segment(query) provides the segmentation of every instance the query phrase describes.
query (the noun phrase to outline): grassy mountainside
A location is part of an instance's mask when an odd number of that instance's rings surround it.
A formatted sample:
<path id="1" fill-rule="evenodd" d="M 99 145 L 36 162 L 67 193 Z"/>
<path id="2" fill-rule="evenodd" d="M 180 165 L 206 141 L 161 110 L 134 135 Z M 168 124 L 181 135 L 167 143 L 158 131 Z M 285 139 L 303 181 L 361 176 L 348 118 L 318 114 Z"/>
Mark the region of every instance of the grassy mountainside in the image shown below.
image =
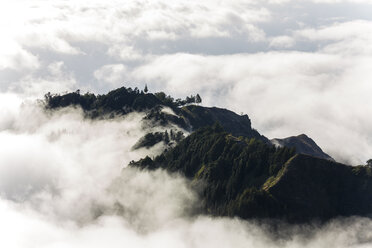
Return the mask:
<path id="1" fill-rule="evenodd" d="M 206 211 L 214 215 L 238 216 L 244 218 L 283 218 L 289 221 L 298 222 L 310 221 L 314 219 L 325 220 L 336 216 L 367 215 L 372 211 L 372 176 L 371 169 L 366 167 L 353 167 L 305 155 L 295 155 L 295 151 L 286 147 L 278 148 L 256 139 L 238 138 L 224 131 L 222 127 L 217 124 L 212 127 L 205 127 L 195 132 L 183 140 L 174 148 L 153 159 L 147 157 L 136 162 L 133 161 L 130 165 L 146 169 L 164 168 L 172 172 L 179 172 L 195 182 L 200 182 L 204 185 L 201 195 Z"/>

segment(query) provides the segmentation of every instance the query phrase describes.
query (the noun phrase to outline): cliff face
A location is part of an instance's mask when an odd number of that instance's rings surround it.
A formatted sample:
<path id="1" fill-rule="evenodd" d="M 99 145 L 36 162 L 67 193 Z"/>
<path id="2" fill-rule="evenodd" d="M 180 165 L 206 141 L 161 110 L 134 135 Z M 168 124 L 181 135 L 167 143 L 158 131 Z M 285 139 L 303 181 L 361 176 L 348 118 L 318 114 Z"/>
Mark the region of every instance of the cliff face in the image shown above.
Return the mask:
<path id="1" fill-rule="evenodd" d="M 302 135 L 287 137 L 289 138 L 278 139 L 278 138 L 270 140 L 272 144 L 279 146 L 284 146 L 294 148 L 296 149 L 297 153 L 302 154 L 304 154 L 333 161 L 335 160 L 330 156 L 322 151 L 322 149 L 310 138 L 306 135 L 304 134 L 300 134 Z"/>

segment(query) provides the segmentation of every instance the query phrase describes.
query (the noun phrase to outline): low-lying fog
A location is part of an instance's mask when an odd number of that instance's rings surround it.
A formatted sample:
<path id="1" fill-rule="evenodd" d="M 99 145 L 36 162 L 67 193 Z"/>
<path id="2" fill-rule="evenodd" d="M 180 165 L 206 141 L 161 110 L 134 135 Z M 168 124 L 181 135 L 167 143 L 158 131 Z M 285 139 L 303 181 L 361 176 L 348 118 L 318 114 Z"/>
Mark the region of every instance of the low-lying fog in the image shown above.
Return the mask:
<path id="1" fill-rule="evenodd" d="M 279 225 L 279 235 L 274 235 L 269 231 L 271 225 L 229 218 L 215 218 L 208 216 L 195 216 L 191 214 L 193 209 L 199 202 L 188 181 L 178 175 L 172 175 L 160 170 L 152 172 L 138 170 L 129 168 L 123 169 L 131 160 L 136 160 L 148 154 L 152 156 L 159 153 L 162 147 L 158 146 L 150 150 L 144 149 L 133 151 L 131 148 L 146 131 L 141 124 L 142 113 L 137 113 L 114 119 L 92 121 L 84 119 L 81 111 L 74 109 L 67 109 L 47 114 L 35 103 L 22 101 L 13 95 L 1 95 L 0 100 L 0 213 L 0 247 L 33 247 L 37 248 L 50 247 L 177 247 L 211 247 L 215 248 L 242 247 L 370 247 L 372 243 L 372 222 L 365 218 L 352 218 L 333 221 L 321 227 L 316 225 L 298 226 Z"/>

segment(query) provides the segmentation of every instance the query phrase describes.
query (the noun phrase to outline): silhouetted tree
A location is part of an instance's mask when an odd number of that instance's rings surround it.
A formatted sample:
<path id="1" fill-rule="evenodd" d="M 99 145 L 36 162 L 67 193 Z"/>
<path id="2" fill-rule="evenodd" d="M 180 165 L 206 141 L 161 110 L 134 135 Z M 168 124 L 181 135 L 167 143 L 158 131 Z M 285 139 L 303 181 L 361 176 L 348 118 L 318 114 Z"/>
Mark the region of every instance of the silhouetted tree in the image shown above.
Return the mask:
<path id="1" fill-rule="evenodd" d="M 51 93 L 49 92 L 44 95 L 44 100 L 45 98 L 46 103 L 50 103 L 49 102 L 52 97 Z"/>
<path id="2" fill-rule="evenodd" d="M 372 167 L 372 159 L 368 159 L 370 160 L 367 160 L 366 164 L 367 162 L 367 164 L 365 165 L 370 166 Z"/>
<path id="3" fill-rule="evenodd" d="M 158 92 L 154 94 L 159 100 L 164 101 L 166 97 L 166 94 L 163 92 Z"/>
<path id="4" fill-rule="evenodd" d="M 199 94 L 197 94 L 196 97 L 195 102 L 199 104 L 200 102 L 201 104 L 202 100 Z"/>
<path id="5" fill-rule="evenodd" d="M 144 90 L 145 94 L 146 93 L 148 92 L 148 88 L 146 83 Z"/>

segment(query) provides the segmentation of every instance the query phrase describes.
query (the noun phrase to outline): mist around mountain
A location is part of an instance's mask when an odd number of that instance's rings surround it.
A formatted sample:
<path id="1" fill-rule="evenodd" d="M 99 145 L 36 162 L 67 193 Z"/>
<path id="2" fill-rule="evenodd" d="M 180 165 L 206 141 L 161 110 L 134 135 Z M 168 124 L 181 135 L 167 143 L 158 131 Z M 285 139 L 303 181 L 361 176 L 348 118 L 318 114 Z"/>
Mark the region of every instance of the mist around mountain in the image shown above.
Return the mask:
<path id="1" fill-rule="evenodd" d="M 209 108 L 196 105 L 192 105 L 192 103 L 200 103 L 202 100 L 199 95 L 187 97 L 183 100 L 174 98 L 162 92 L 152 93 L 146 93 L 136 88 L 135 89 L 122 87 L 103 95 L 97 95 L 90 93 L 80 94 L 80 91 L 73 92 L 60 95 L 47 93 L 44 100 L 47 109 L 57 109 L 69 106 L 78 106 L 82 108 L 86 116 L 90 118 L 101 118 L 107 116 L 124 115 L 133 112 L 146 111 L 146 119 L 153 122 L 153 125 L 165 126 L 169 124 L 173 124 L 188 131 L 196 130 L 201 127 L 212 125 L 216 122 L 221 123 L 226 130 L 237 136 L 255 137 L 269 143 L 267 138 L 261 135 L 251 127 L 251 122 L 247 115 L 238 115 L 231 111 L 215 107 Z"/>
<path id="2" fill-rule="evenodd" d="M 93 119 L 98 118 L 111 117 L 125 115 L 129 113 L 145 111 L 147 115 L 143 118 L 148 121 L 147 125 L 163 127 L 170 125 L 176 125 L 180 130 L 170 130 L 170 133 L 166 132 L 149 133 L 140 140 L 134 148 L 145 147 L 150 147 L 162 141 L 173 144 L 179 142 L 183 136 L 183 133 L 189 133 L 202 127 L 209 126 L 219 123 L 225 131 L 237 137 L 241 136 L 251 138 L 255 138 L 269 144 L 273 144 L 277 146 L 284 146 L 295 149 L 299 153 L 327 159 L 334 160 L 328 154 L 324 153 L 320 147 L 310 138 L 304 134 L 281 139 L 274 139 L 270 140 L 252 128 L 251 121 L 247 115 L 239 115 L 229 110 L 215 107 L 206 107 L 198 105 L 202 100 L 199 94 L 193 95 L 184 99 L 175 99 L 163 92 L 149 93 L 147 87 L 145 92 L 142 90 L 122 87 L 102 95 L 97 95 L 90 93 L 80 94 L 80 89 L 75 92 L 60 94 L 56 94 L 46 93 L 44 102 L 47 109 L 58 109 L 70 106 L 80 107 L 83 109 L 85 116 Z"/>
<path id="3" fill-rule="evenodd" d="M 221 211 L 229 210 L 218 202 L 209 210 L 205 208 L 207 202 L 202 190 L 215 188 L 221 191 L 225 186 L 216 184 L 226 179 L 219 171 L 226 166 L 216 167 L 219 159 L 218 153 L 209 153 L 206 149 L 218 149 L 212 143 L 217 138 L 226 149 L 226 161 L 238 155 L 243 159 L 250 157 L 249 168 L 238 164 L 237 168 L 245 169 L 247 173 L 237 173 L 253 185 L 260 185 L 267 175 L 271 177 L 284 168 L 288 169 L 276 183 L 264 184 L 264 188 L 240 193 L 240 188 L 230 184 L 230 195 L 221 194 L 221 198 L 241 195 L 243 209 L 239 207 L 239 201 L 231 201 L 231 210 L 257 209 L 251 203 L 266 199 L 265 186 L 272 186 L 269 191 L 272 196 L 278 193 L 294 192 L 292 200 L 296 200 L 299 192 L 305 192 L 308 183 L 302 184 L 304 188 L 293 191 L 293 176 L 300 182 L 313 179 L 295 171 L 302 168 L 296 164 L 296 157 L 283 167 L 279 164 L 293 153 L 293 149 L 275 147 L 257 137 L 233 136 L 221 125 L 204 126 L 200 129 L 188 131 L 171 122 L 166 123 L 160 118 L 154 121 L 148 116 L 151 110 L 129 112 L 125 114 L 109 113 L 94 117 L 78 105 L 69 105 L 62 107 L 45 109 L 45 101 L 34 102 L 25 100 L 14 95 L 0 95 L 4 101 L 0 101 L 0 215 L 3 220 L 0 224 L 0 230 L 7 234 L 0 239 L 1 247 L 30 247 L 34 248 L 67 247 L 91 248 L 104 246 L 117 247 L 211 247 L 215 248 L 236 247 L 279 247 L 283 248 L 304 247 L 365 247 L 371 243 L 370 234 L 372 222 L 368 217 L 354 216 L 332 218 L 326 221 L 315 220 L 294 224 L 274 218 L 239 218 L 237 214 L 225 214 Z M 183 147 L 191 152 L 195 147 L 186 145 L 191 141 L 202 149 L 194 154 L 201 157 L 207 154 L 205 167 L 196 178 L 186 177 L 182 165 L 168 156 Z M 127 165 L 145 158 L 155 161 L 163 155 L 175 167 L 150 169 Z M 160 137 L 164 140 L 153 145 L 134 147 L 149 134 L 153 138 Z M 278 166 L 271 165 L 267 172 L 267 164 L 261 163 L 262 167 L 255 166 L 258 160 L 266 158 L 265 153 L 271 157 L 270 161 L 276 161 Z M 360 167 L 355 170 L 357 180 L 367 172 L 364 180 L 368 181 L 368 167 Z M 171 107 L 159 107 L 154 113 L 172 115 L 176 114 Z M 211 142 L 210 146 L 197 138 L 201 134 Z M 214 200 L 213 190 L 204 193 Z M 172 140 L 171 131 L 180 141 Z M 253 172 L 259 176 L 251 182 Z M 169 143 L 163 142 L 168 133 Z M 320 177 L 315 185 L 322 185 Z M 318 159 L 311 157 L 309 164 Z M 248 120 L 244 116 L 235 120 Z M 240 181 L 228 179 L 232 184 Z M 183 136 L 176 136 L 180 131 Z M 335 167 L 346 168 L 342 165 Z"/>
<path id="4" fill-rule="evenodd" d="M 365 248 L 372 247 L 372 220 L 369 214 L 372 135 L 372 0 L 203 0 L 150 0 L 48 0 L 0 1 L 1 38 L 0 66 L 0 247 L 9 248 L 230 248 Z"/>
<path id="5" fill-rule="evenodd" d="M 143 119 L 148 127 L 164 131 L 149 132 L 137 141 L 132 149 L 150 148 L 163 143 L 163 152 L 158 156 L 151 158 L 147 156 L 137 161 L 130 161 L 130 167 L 153 170 L 161 168 L 174 173 L 179 173 L 193 182 L 201 200 L 201 213 L 217 216 L 228 216 L 246 219 L 277 219 L 295 223 L 311 222 L 315 220 L 324 222 L 339 216 L 367 216 L 371 213 L 372 201 L 369 192 L 372 192 L 372 177 L 371 169 L 365 166 L 353 167 L 337 163 L 328 155 L 310 138 L 303 134 L 283 139 L 269 140 L 252 128 L 248 115 L 240 115 L 225 109 L 190 104 L 196 102 L 193 96 L 183 100 L 176 100 L 162 92 L 152 94 L 134 89 L 122 87 L 107 94 L 98 96 L 88 93 L 82 95 L 78 92 L 56 95 L 47 94 L 44 101 L 47 109 L 52 110 L 72 106 L 82 108 L 86 117 L 92 119 L 111 118 L 141 111 L 145 114 Z M 201 99 L 197 93 L 199 104 Z"/>
<path id="6" fill-rule="evenodd" d="M 179 172 L 194 182 L 203 184 L 200 194 L 204 202 L 204 207 L 206 212 L 213 215 L 239 217 L 245 219 L 279 219 L 291 222 L 299 222 L 324 221 L 341 216 L 367 216 L 371 215 L 372 199 L 372 172 L 371 167 L 363 166 L 354 167 L 307 155 L 295 154 L 294 148 L 271 146 L 253 138 L 237 138 L 224 131 L 221 126 L 216 126 L 203 128 L 193 133 L 182 141 L 173 149 L 154 158 L 147 157 L 136 162 L 132 162 L 130 166 L 153 170 L 161 168 L 174 172 Z"/>

